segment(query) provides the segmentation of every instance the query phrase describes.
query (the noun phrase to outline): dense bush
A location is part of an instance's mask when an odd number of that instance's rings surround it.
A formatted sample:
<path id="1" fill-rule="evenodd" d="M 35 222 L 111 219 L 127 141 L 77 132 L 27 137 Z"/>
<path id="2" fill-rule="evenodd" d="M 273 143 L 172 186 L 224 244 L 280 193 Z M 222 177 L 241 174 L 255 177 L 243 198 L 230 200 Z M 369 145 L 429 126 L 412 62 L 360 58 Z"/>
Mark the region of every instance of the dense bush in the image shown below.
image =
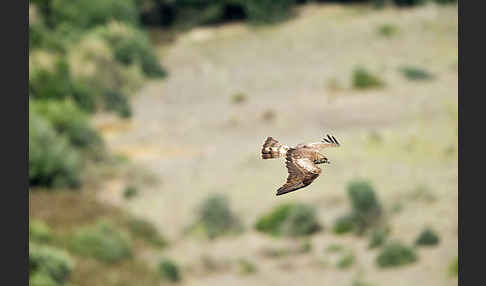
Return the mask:
<path id="1" fill-rule="evenodd" d="M 428 80 L 433 79 L 433 77 L 430 73 L 425 70 L 424 69 L 410 66 L 405 66 L 407 67 L 402 67 L 400 70 L 405 77 L 409 80 L 417 81 L 422 80 Z"/>
<path id="2" fill-rule="evenodd" d="M 389 229 L 385 227 L 378 227 L 373 230 L 370 235 L 370 238 L 368 246 L 371 249 L 381 246 L 385 243 L 388 237 L 389 233 Z"/>
<path id="3" fill-rule="evenodd" d="M 72 73 L 77 82 L 81 82 L 91 88 L 93 96 L 97 99 L 97 103 L 96 107 L 117 111 L 119 110 L 110 109 L 110 104 L 106 95 L 109 92 L 117 92 L 126 105 L 128 102 L 128 97 L 135 92 L 142 86 L 144 78 L 141 70 L 138 65 L 125 66 L 114 58 L 113 52 L 107 40 L 102 37 L 99 32 L 100 30 L 109 29 L 114 26 L 125 27 L 122 25 L 113 24 L 106 27 L 97 28 L 83 36 L 80 40 L 69 53 L 69 62 L 72 69 Z M 123 104 L 118 105 L 123 107 Z"/>
<path id="4" fill-rule="evenodd" d="M 398 33 L 398 29 L 396 26 L 389 24 L 384 24 L 380 26 L 379 25 L 378 30 L 377 29 L 379 35 L 389 38 L 393 36 Z"/>
<path id="5" fill-rule="evenodd" d="M 425 228 L 419 235 L 414 243 L 419 246 L 433 246 L 438 244 L 440 240 L 438 235 L 437 235 L 435 231 L 429 228 Z"/>
<path id="6" fill-rule="evenodd" d="M 173 262 L 172 260 L 166 259 L 162 259 L 159 263 L 158 267 L 159 273 L 162 279 L 172 282 L 177 282 L 181 280 L 181 276 L 180 271 L 178 265 Z"/>
<path id="7" fill-rule="evenodd" d="M 57 286 L 62 285 L 58 283 L 53 279 L 52 279 L 50 275 L 44 272 L 41 272 L 37 271 L 29 274 L 29 286 Z"/>
<path id="8" fill-rule="evenodd" d="M 53 0 L 32 0 L 29 4 L 29 97 L 34 100 L 29 105 L 33 119 L 29 121 L 30 136 L 29 141 L 29 184 L 49 187 L 62 186 L 76 186 L 80 185 L 81 158 L 78 151 L 91 151 L 82 153 L 100 158 L 103 144 L 101 138 L 95 130 L 89 126 L 87 112 L 91 113 L 103 109 L 116 112 L 123 117 L 130 117 L 131 111 L 129 96 L 140 88 L 145 77 L 160 77 L 166 74 L 151 46 L 148 36 L 138 27 L 141 5 L 138 0 L 97 0 L 75 1 Z"/>
<path id="9" fill-rule="evenodd" d="M 358 67 L 353 71 L 352 78 L 352 83 L 353 87 L 357 89 L 361 89 L 378 88 L 384 86 L 384 84 L 382 80 L 377 76 L 372 74 L 368 71 L 362 67 Z"/>
<path id="10" fill-rule="evenodd" d="M 247 101 L 248 99 L 248 98 L 247 94 L 240 92 L 233 94 L 231 98 L 231 102 L 235 104 L 241 104 Z"/>
<path id="11" fill-rule="evenodd" d="M 31 97 L 42 99 L 60 99 L 68 96 L 72 93 L 71 88 L 71 83 L 69 65 L 67 61 L 63 58 L 58 58 L 51 68 L 39 68 L 30 73 L 29 74 L 29 93 Z"/>
<path id="12" fill-rule="evenodd" d="M 382 209 L 380 204 L 375 194 L 375 191 L 371 184 L 367 181 L 361 180 L 356 180 L 349 183 L 347 189 L 349 198 L 351 202 L 352 208 L 352 217 L 354 218 L 358 233 L 361 233 L 367 228 L 372 225 L 373 225 L 379 220 L 382 213 Z"/>
<path id="13" fill-rule="evenodd" d="M 377 256 L 376 261 L 377 265 L 382 268 L 395 267 L 404 265 L 412 263 L 417 260 L 417 256 L 414 250 L 410 247 L 406 246 L 399 242 L 391 242 L 383 248 L 379 255 Z"/>
<path id="14" fill-rule="evenodd" d="M 270 23 L 280 21 L 285 19 L 291 15 L 292 8 L 295 4 L 295 0 L 248 0 L 243 2 L 245 6 L 245 10 L 250 21 L 261 23 Z"/>
<path id="15" fill-rule="evenodd" d="M 344 215 L 337 218 L 333 226 L 333 232 L 337 234 L 342 234 L 347 233 L 352 231 L 356 228 L 355 221 L 355 217 L 351 214 L 347 214 L 349 215 Z"/>
<path id="16" fill-rule="evenodd" d="M 458 257 L 455 257 L 450 263 L 448 267 L 448 272 L 449 276 L 457 276 L 458 274 Z"/>
<path id="17" fill-rule="evenodd" d="M 275 236 L 299 236 L 312 234 L 318 231 L 322 228 L 317 219 L 315 209 L 311 206 L 303 204 L 284 204 L 274 208 L 271 212 L 261 217 L 257 222 L 255 227 L 259 231 Z"/>
<path id="18" fill-rule="evenodd" d="M 247 20 L 254 23 L 272 23 L 284 20 L 292 14 L 292 8 L 296 5 L 296 0 L 219 0 L 215 1 L 207 0 L 176 0 L 174 1 L 145 1 L 141 17 L 143 22 L 147 24 L 168 26 L 173 25 L 185 27 L 190 27 L 198 25 L 214 24 L 236 20 Z"/>
<path id="19" fill-rule="evenodd" d="M 106 102 L 105 103 L 105 109 L 109 111 L 113 111 L 117 112 L 119 116 L 123 118 L 127 118 L 131 117 L 132 113 L 132 110 L 129 102 L 127 96 L 122 93 L 122 92 L 114 90 L 108 90 L 103 93 Z"/>
<path id="20" fill-rule="evenodd" d="M 132 186 L 126 186 L 123 191 L 123 195 L 126 199 L 130 199 L 134 197 L 138 194 L 138 191 L 136 187 Z"/>
<path id="21" fill-rule="evenodd" d="M 296 205 L 290 213 L 283 226 L 283 232 L 291 236 L 295 236 L 308 235 L 312 234 L 320 230 L 321 226 L 317 220 L 316 211 L 314 207 L 303 205 Z"/>
<path id="22" fill-rule="evenodd" d="M 160 64 L 152 49 L 150 48 L 148 40 L 144 37 L 139 39 L 134 38 L 128 39 L 124 39 L 119 42 L 113 47 L 115 59 L 122 63 L 126 65 L 137 63 L 141 65 L 141 68 L 145 75 L 149 77 L 163 77 L 167 74 Z"/>
<path id="23" fill-rule="evenodd" d="M 226 196 L 218 194 L 213 194 L 203 201 L 198 210 L 199 219 L 198 224 L 200 224 L 209 238 L 214 238 L 230 232 L 241 231 L 242 226 L 240 221 L 230 209 L 228 200 Z"/>
<path id="24" fill-rule="evenodd" d="M 350 251 L 349 251 L 345 253 L 344 253 L 342 257 L 338 261 L 336 266 L 340 269 L 347 269 L 351 267 L 355 262 L 356 259 L 354 253 Z"/>
<path id="25" fill-rule="evenodd" d="M 94 30 L 94 34 L 102 38 L 112 50 L 115 59 L 119 62 L 125 65 L 130 65 L 135 64 L 140 66 L 144 74 L 149 77 L 163 77 L 167 75 L 166 71 L 161 65 L 155 54 L 148 37 L 147 34 L 142 31 L 120 23 L 110 22 L 107 26 L 102 26 Z"/>
<path id="26" fill-rule="evenodd" d="M 61 37 L 56 33 L 51 30 L 50 31 L 42 21 L 42 19 L 38 19 L 35 23 L 29 23 L 29 50 L 38 49 L 44 49 L 57 52 L 65 52 L 65 43 Z"/>
<path id="27" fill-rule="evenodd" d="M 138 10 L 134 0 L 126 0 L 122 1 L 116 0 L 88 0 L 76 1 L 52 0 L 49 5 L 51 11 L 50 16 L 54 25 L 66 24 L 81 29 L 86 29 L 105 24 L 111 20 L 116 20 L 134 25 L 138 24 Z"/>
<path id="28" fill-rule="evenodd" d="M 127 236 L 110 223 L 104 222 L 98 222 L 96 225 L 82 228 L 74 235 L 71 244 L 72 251 L 81 255 L 93 257 L 108 263 L 114 263 L 131 257 L 132 254 L 130 241 Z"/>
<path id="29" fill-rule="evenodd" d="M 43 283 L 50 285 L 64 285 L 73 269 L 73 262 L 69 256 L 65 251 L 49 246 L 41 246 L 35 243 L 31 242 L 29 244 L 29 273 L 31 277 L 30 285 L 44 285 Z M 48 284 L 50 283 L 56 283 L 54 284 Z"/>
<path id="30" fill-rule="evenodd" d="M 142 0 L 140 4 L 140 16 L 143 23 L 149 25 L 156 25 L 169 26 L 173 25 L 185 27 L 190 27 L 199 25 L 214 24 L 237 20 L 245 20 L 256 23 L 272 23 L 282 21 L 292 15 L 292 10 L 296 5 L 311 2 L 335 2 L 346 3 L 357 2 L 361 3 L 366 2 L 378 8 L 382 8 L 387 4 L 392 4 L 402 7 L 424 4 L 428 0 L 319 0 L 219 0 L 215 1 L 209 0 Z M 454 3 L 458 0 L 429 0 L 438 3 Z"/>
<path id="31" fill-rule="evenodd" d="M 79 107 L 87 111 L 95 111 L 95 92 L 88 86 L 84 85 L 80 82 L 75 81 L 72 76 L 70 66 L 68 60 L 63 57 L 59 58 L 53 58 L 54 63 L 50 66 L 45 67 L 38 65 L 34 58 L 31 64 L 34 65 L 31 72 L 29 72 L 29 96 L 35 99 L 52 100 L 58 100 L 67 98 L 71 98 L 77 103 Z"/>
<path id="32" fill-rule="evenodd" d="M 243 275 L 247 275 L 252 274 L 257 272 L 257 266 L 252 262 L 246 259 L 239 259 L 238 262 L 239 269 L 239 273 Z"/>
<path id="33" fill-rule="evenodd" d="M 50 122 L 56 131 L 60 134 L 65 134 L 73 146 L 86 149 L 93 150 L 102 146 L 102 139 L 95 129 L 90 126 L 88 115 L 77 107 L 72 100 L 67 99 L 63 100 L 47 100 L 43 101 L 33 100 L 29 100 L 29 108 L 38 114 L 40 114 Z"/>
<path id="34" fill-rule="evenodd" d="M 79 186 L 80 182 L 81 159 L 79 153 L 69 144 L 69 140 L 64 136 L 58 134 L 47 120 L 34 112 L 29 112 L 29 185 L 34 186 L 60 187 L 64 186 L 75 187 Z"/>
<path id="35" fill-rule="evenodd" d="M 141 219 L 133 219 L 128 222 L 128 227 L 133 236 L 141 238 L 149 243 L 158 247 L 163 247 L 167 245 L 167 241 L 161 236 L 155 226 L 149 222 Z"/>
<path id="36" fill-rule="evenodd" d="M 51 230 L 49 227 L 45 222 L 38 220 L 32 220 L 30 221 L 29 222 L 29 240 L 36 242 L 47 242 L 52 239 Z"/>

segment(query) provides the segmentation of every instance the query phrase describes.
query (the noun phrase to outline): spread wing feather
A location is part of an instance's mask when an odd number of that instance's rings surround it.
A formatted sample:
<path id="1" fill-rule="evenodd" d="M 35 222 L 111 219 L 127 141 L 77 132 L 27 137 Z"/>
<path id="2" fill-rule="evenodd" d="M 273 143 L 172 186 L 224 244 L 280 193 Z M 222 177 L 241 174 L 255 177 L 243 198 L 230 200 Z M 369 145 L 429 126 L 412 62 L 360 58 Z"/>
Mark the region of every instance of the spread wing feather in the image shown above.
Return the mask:
<path id="1" fill-rule="evenodd" d="M 308 148 L 312 148 L 310 149 L 318 150 L 329 147 L 338 147 L 341 145 L 340 144 L 335 137 L 331 135 L 327 135 L 327 138 L 323 138 L 321 142 L 317 142 L 311 143 L 304 145 Z"/>
<path id="2" fill-rule="evenodd" d="M 321 169 L 315 165 L 311 159 L 300 149 L 292 148 L 287 151 L 286 158 L 286 165 L 289 174 L 286 183 L 282 187 L 277 190 L 277 195 L 281 195 L 290 192 L 294 191 L 309 185 L 318 177 L 321 172 Z"/>

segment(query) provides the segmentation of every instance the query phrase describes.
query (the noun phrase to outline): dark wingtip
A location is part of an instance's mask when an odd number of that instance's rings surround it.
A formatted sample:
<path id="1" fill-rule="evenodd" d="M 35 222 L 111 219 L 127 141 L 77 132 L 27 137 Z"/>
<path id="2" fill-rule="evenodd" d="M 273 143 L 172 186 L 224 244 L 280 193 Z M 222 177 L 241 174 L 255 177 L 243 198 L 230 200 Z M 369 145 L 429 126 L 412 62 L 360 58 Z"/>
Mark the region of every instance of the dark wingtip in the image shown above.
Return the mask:
<path id="1" fill-rule="evenodd" d="M 331 137 L 333 138 L 335 143 L 338 145 L 340 145 L 340 144 L 334 136 Z"/>
<path id="2" fill-rule="evenodd" d="M 329 134 L 327 134 L 327 138 L 332 142 L 333 142 L 333 140 Z"/>

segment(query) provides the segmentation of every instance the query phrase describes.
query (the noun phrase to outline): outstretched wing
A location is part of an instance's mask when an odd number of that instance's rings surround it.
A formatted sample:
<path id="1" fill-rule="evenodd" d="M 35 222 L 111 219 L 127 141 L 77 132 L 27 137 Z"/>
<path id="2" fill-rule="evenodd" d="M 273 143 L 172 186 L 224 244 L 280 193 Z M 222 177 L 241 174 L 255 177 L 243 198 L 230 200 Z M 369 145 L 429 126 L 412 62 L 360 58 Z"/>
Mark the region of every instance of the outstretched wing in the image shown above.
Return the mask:
<path id="1" fill-rule="evenodd" d="M 327 135 L 327 138 L 324 137 L 321 142 L 317 142 L 306 144 L 305 143 L 305 147 L 313 149 L 318 150 L 329 147 L 338 147 L 341 145 L 340 144 L 335 137 L 331 135 Z"/>
<path id="2" fill-rule="evenodd" d="M 321 169 L 314 164 L 313 161 L 300 149 L 292 148 L 287 151 L 286 158 L 286 165 L 289 174 L 286 183 L 282 187 L 277 190 L 277 196 L 290 192 L 294 191 L 307 186 L 313 182 L 317 178 L 321 172 Z"/>

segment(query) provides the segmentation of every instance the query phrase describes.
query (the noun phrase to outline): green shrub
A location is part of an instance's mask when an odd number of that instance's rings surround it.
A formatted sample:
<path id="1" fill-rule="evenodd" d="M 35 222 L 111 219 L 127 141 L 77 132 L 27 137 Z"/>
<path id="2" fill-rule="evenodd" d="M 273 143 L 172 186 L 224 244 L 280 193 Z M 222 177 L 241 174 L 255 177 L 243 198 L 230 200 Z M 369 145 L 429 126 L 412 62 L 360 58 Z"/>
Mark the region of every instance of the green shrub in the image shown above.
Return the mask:
<path id="1" fill-rule="evenodd" d="M 162 259 L 159 263 L 158 267 L 159 273 L 162 279 L 165 280 L 172 282 L 178 282 L 181 280 L 181 276 L 180 271 L 178 265 L 171 260 L 167 259 Z"/>
<path id="2" fill-rule="evenodd" d="M 362 233 L 368 227 L 375 224 L 380 218 L 382 211 L 381 206 L 375 194 L 375 190 L 368 181 L 360 180 L 354 180 L 348 184 L 347 191 L 348 189 L 348 195 L 351 202 L 352 208 L 352 217 L 354 218 L 358 233 Z"/>
<path id="3" fill-rule="evenodd" d="M 130 199 L 136 196 L 138 192 L 137 188 L 133 186 L 126 186 L 123 191 L 123 194 L 126 199 Z"/>
<path id="4" fill-rule="evenodd" d="M 105 101 L 106 101 L 105 106 L 106 110 L 111 111 L 116 111 L 121 117 L 126 118 L 131 117 L 132 114 L 131 107 L 128 100 L 127 96 L 123 95 L 123 93 L 119 91 L 113 90 L 108 90 L 104 93 Z"/>
<path id="5" fill-rule="evenodd" d="M 388 1 L 389 0 L 371 0 L 372 6 L 375 8 L 380 9 L 385 7 Z"/>
<path id="6" fill-rule="evenodd" d="M 384 24 L 378 27 L 378 34 L 380 35 L 388 38 L 393 36 L 398 33 L 398 29 L 396 26 L 389 24 Z"/>
<path id="7" fill-rule="evenodd" d="M 338 261 L 336 266 L 340 269 L 347 269 L 351 267 L 354 264 L 355 260 L 355 255 L 351 252 L 347 252 L 349 253 L 345 253 Z"/>
<path id="8" fill-rule="evenodd" d="M 44 49 L 56 52 L 66 52 L 66 44 L 64 40 L 58 34 L 51 30 L 47 28 L 42 19 L 38 19 L 35 23 L 29 23 L 29 50 L 40 49 Z"/>
<path id="9" fill-rule="evenodd" d="M 141 65 L 142 70 L 144 74 L 150 77 L 162 77 L 166 76 L 166 72 L 162 67 L 150 46 L 148 40 L 145 38 L 128 38 L 120 41 L 114 48 L 114 53 L 115 59 L 124 64 L 127 65 L 138 63 Z"/>
<path id="10" fill-rule="evenodd" d="M 419 235 L 414 243 L 419 246 L 433 246 L 438 244 L 440 240 L 438 235 L 437 235 L 435 231 L 429 228 L 425 228 Z"/>
<path id="11" fill-rule="evenodd" d="M 109 25 L 98 28 L 93 33 L 97 34 L 106 41 L 112 50 L 115 59 L 123 65 L 130 65 L 135 64 L 140 66 L 144 74 L 149 77 L 165 77 L 167 74 L 166 70 L 162 67 L 159 60 L 154 52 L 154 50 L 146 33 L 128 26 L 114 23 L 110 23 Z"/>
<path id="12" fill-rule="evenodd" d="M 248 96 L 244 93 L 240 93 L 235 93 L 231 98 L 232 103 L 239 104 L 246 102 L 248 100 Z"/>
<path id="13" fill-rule="evenodd" d="M 105 24 L 111 20 L 115 20 L 132 25 L 138 24 L 138 11 L 134 0 L 126 0 L 122 1 L 114 0 L 105 0 L 101 1 L 97 0 L 70 1 L 58 0 L 52 0 L 50 4 L 52 22 L 56 25 L 64 24 L 68 24 L 73 27 L 80 29 L 86 29 Z"/>
<path id="14" fill-rule="evenodd" d="M 318 221 L 316 216 L 315 209 L 311 206 L 303 204 L 284 204 L 274 208 L 271 212 L 263 216 L 256 222 L 256 230 L 275 236 L 298 236 L 309 235 L 321 230 L 321 226 Z"/>
<path id="15" fill-rule="evenodd" d="M 340 252 L 345 248 L 342 245 L 338 244 L 331 244 L 324 250 L 327 252 L 333 253 L 336 252 Z"/>
<path id="16" fill-rule="evenodd" d="M 31 240 L 35 242 L 47 242 L 52 239 L 51 230 L 49 226 L 43 221 L 38 220 L 34 219 L 34 220 L 29 221 L 29 240 Z"/>
<path id="17" fill-rule="evenodd" d="M 106 222 L 100 222 L 93 226 L 85 227 L 78 230 L 71 241 L 71 248 L 73 252 L 86 256 L 93 257 L 107 263 L 114 263 L 131 257 L 132 254 L 130 241 L 127 236 L 112 225 Z"/>
<path id="18" fill-rule="evenodd" d="M 291 236 L 296 236 L 309 235 L 321 230 L 321 226 L 318 222 L 315 208 L 310 206 L 304 205 L 297 205 L 292 211 L 283 226 L 284 233 L 286 233 Z"/>
<path id="19" fill-rule="evenodd" d="M 34 112 L 29 112 L 29 185 L 34 186 L 59 187 L 67 186 L 70 187 L 76 187 L 80 185 L 80 173 L 82 168 L 80 155 L 69 143 L 67 138 L 58 134 L 46 119 Z"/>
<path id="20" fill-rule="evenodd" d="M 242 1 L 249 21 L 257 23 L 271 23 L 281 21 L 287 19 L 292 13 L 292 9 L 295 4 L 295 0 L 248 0 L 246 1 Z"/>
<path id="21" fill-rule="evenodd" d="M 46 69 L 39 69 L 36 71 L 29 74 L 29 95 L 35 98 L 44 99 L 61 99 L 71 95 L 71 82 L 69 65 L 65 58 L 58 58 L 56 61 L 52 70 Z"/>
<path id="22" fill-rule="evenodd" d="M 118 23 L 110 23 L 110 24 L 91 30 L 87 33 L 74 45 L 69 54 L 69 61 L 71 68 L 73 77 L 77 82 L 82 83 L 82 88 L 77 88 L 78 93 L 87 90 L 86 87 L 89 87 L 90 93 L 94 99 L 96 109 L 104 108 L 106 110 L 116 112 L 123 117 L 129 117 L 131 113 L 128 97 L 138 91 L 144 81 L 144 76 L 139 64 L 126 65 L 116 60 L 114 56 L 114 51 L 106 34 L 113 37 L 120 34 L 129 37 L 135 29 Z"/>
<path id="23" fill-rule="evenodd" d="M 450 263 L 448 267 L 448 272 L 449 276 L 454 277 L 458 275 L 458 257 L 455 257 Z"/>
<path id="24" fill-rule="evenodd" d="M 53 282 L 57 285 L 63 285 L 69 277 L 73 269 L 74 263 L 65 251 L 49 246 L 41 246 L 33 242 L 29 242 L 29 273 L 33 276 L 31 282 L 34 282 L 38 285 L 48 285 Z"/>
<path id="25" fill-rule="evenodd" d="M 209 0 L 175 0 L 171 8 L 175 15 L 175 24 L 180 27 L 187 28 L 198 25 L 213 24 L 217 23 L 222 21 L 224 14 L 224 9 L 226 0 L 213 1 Z"/>
<path id="26" fill-rule="evenodd" d="M 257 268 L 255 264 L 250 261 L 249 261 L 246 259 L 240 259 L 239 261 L 238 259 L 239 273 L 243 275 L 247 275 L 252 274 L 257 272 Z"/>
<path id="27" fill-rule="evenodd" d="M 60 286 L 59 282 L 58 284 L 54 279 L 52 279 L 50 275 L 44 272 L 41 272 L 37 271 L 35 272 L 30 274 L 29 277 L 29 286 Z"/>
<path id="28" fill-rule="evenodd" d="M 312 251 L 312 246 L 313 248 L 311 241 L 306 240 L 308 241 L 303 242 L 300 246 L 298 250 L 299 253 L 308 253 Z"/>
<path id="29" fill-rule="evenodd" d="M 253 23 L 275 23 L 286 19 L 292 15 L 292 9 L 295 5 L 297 1 L 293 0 L 220 0 L 216 1 L 208 0 L 176 0 L 146 4 L 142 17 L 142 21 L 149 24 L 168 25 L 174 24 L 183 28 L 189 28 L 198 25 L 203 25 L 214 24 L 236 20 L 247 20 Z"/>
<path id="30" fill-rule="evenodd" d="M 88 115 L 77 107 L 72 100 L 67 99 L 63 100 L 47 100 L 45 101 L 29 100 L 29 109 L 31 109 L 35 112 L 44 116 L 52 125 L 57 132 L 61 134 L 66 135 L 72 145 L 76 147 L 93 150 L 102 146 L 102 139 L 95 129 L 90 126 Z"/>
<path id="31" fill-rule="evenodd" d="M 405 77 L 409 80 L 416 81 L 425 80 L 429 80 L 433 79 L 433 77 L 430 73 L 423 69 L 415 67 L 408 66 L 400 69 L 400 70 Z"/>
<path id="32" fill-rule="evenodd" d="M 382 227 L 378 227 L 371 232 L 370 237 L 368 248 L 372 249 L 383 245 L 388 237 L 389 233 L 389 229 L 387 228 Z"/>
<path id="33" fill-rule="evenodd" d="M 352 84 L 354 88 L 358 89 L 362 89 L 379 88 L 384 86 L 383 82 L 379 77 L 372 74 L 365 69 L 361 67 L 357 67 L 353 72 L 352 79 Z"/>
<path id="34" fill-rule="evenodd" d="M 379 255 L 377 256 L 376 261 L 377 265 L 381 268 L 385 268 L 401 266 L 415 262 L 417 260 L 417 256 L 414 250 L 410 247 L 404 245 L 399 242 L 391 242 L 383 248 Z"/>
<path id="35" fill-rule="evenodd" d="M 159 247 L 163 247 L 167 245 L 167 241 L 161 236 L 155 226 L 151 223 L 145 220 L 139 219 L 133 219 L 128 222 L 128 227 L 130 231 L 135 237 L 139 237 L 151 244 Z"/>
<path id="36" fill-rule="evenodd" d="M 29 96 L 34 99 L 51 100 L 49 99 L 56 100 L 70 98 L 74 99 L 77 105 L 85 111 L 93 112 L 95 109 L 95 93 L 92 88 L 79 82 L 77 82 L 72 78 L 69 63 L 65 58 L 62 57 L 55 60 L 54 67 L 50 69 L 41 67 L 36 69 L 29 73 Z"/>
<path id="37" fill-rule="evenodd" d="M 199 224 L 201 224 L 209 238 L 214 238 L 225 234 L 229 232 L 236 232 L 240 230 L 242 226 L 239 220 L 231 210 L 226 196 L 218 194 L 214 194 L 205 199 L 198 209 L 199 220 Z"/>
<path id="38" fill-rule="evenodd" d="M 355 223 L 355 217 L 352 215 L 344 215 L 337 218 L 333 226 L 333 232 L 337 234 L 342 234 L 350 232 L 354 230 L 356 226 Z"/>

